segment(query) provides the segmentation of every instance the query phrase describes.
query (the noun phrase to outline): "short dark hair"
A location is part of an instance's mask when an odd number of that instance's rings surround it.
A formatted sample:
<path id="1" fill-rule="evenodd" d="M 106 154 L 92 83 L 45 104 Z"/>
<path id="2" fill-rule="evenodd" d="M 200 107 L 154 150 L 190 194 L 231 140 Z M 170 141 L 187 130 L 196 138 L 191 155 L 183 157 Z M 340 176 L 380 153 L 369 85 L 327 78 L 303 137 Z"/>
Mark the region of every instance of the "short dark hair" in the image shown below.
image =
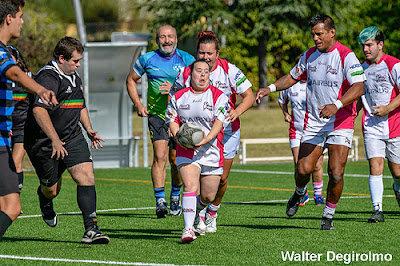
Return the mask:
<path id="1" fill-rule="evenodd" d="M 219 41 L 214 32 L 210 31 L 203 31 L 199 33 L 197 37 L 197 54 L 201 43 L 214 43 L 216 48 L 217 53 L 220 49 Z"/>
<path id="2" fill-rule="evenodd" d="M 202 59 L 198 59 L 193 62 L 190 66 L 191 73 L 192 73 L 195 65 L 196 64 L 200 62 L 204 62 L 205 63 L 209 66 L 209 70 L 211 71 L 211 67 L 207 61 L 203 58 Z"/>
<path id="3" fill-rule="evenodd" d="M 308 25 L 311 29 L 312 28 L 316 25 L 320 23 L 324 23 L 325 25 L 325 29 L 328 31 L 332 29 L 335 29 L 335 24 L 333 20 L 330 16 L 322 14 L 319 14 L 311 18 Z"/>
<path id="4" fill-rule="evenodd" d="M 8 14 L 11 14 L 13 18 L 14 17 L 15 17 L 17 12 L 18 12 L 20 7 L 24 7 L 25 3 L 25 1 L 23 0 L 0 0 L 0 27 L 4 22 L 4 21 Z"/>
<path id="5" fill-rule="evenodd" d="M 72 57 L 72 53 L 76 50 L 78 53 L 83 54 L 84 48 L 80 41 L 72 37 L 66 36 L 61 39 L 60 39 L 55 48 L 53 54 L 53 56 L 57 61 L 62 54 L 67 61 L 71 59 Z"/>

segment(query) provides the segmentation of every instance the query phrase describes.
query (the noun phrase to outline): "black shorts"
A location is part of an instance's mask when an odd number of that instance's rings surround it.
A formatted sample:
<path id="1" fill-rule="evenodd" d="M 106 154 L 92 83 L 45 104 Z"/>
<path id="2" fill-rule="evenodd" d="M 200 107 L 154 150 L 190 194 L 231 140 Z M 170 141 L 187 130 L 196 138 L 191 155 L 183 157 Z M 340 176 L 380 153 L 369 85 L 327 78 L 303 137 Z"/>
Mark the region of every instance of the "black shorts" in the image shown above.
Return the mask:
<path id="1" fill-rule="evenodd" d="M 84 162 L 92 162 L 91 155 L 89 150 L 88 145 L 85 139 L 79 139 L 71 143 L 69 143 L 64 146 L 68 153 L 68 156 L 64 157 L 64 159 L 56 160 L 55 158 L 51 158 L 52 150 L 52 145 L 40 147 L 34 154 L 31 150 L 27 150 L 28 155 L 35 169 L 36 173 L 39 178 L 41 184 L 47 187 L 51 187 L 59 181 L 64 171 L 68 168 Z"/>
<path id="2" fill-rule="evenodd" d="M 168 126 L 163 119 L 156 115 L 149 114 L 148 119 L 148 125 L 152 142 L 154 142 L 158 140 L 169 140 L 168 131 Z"/>
<path id="3" fill-rule="evenodd" d="M 13 147 L 15 143 L 24 143 L 24 135 L 22 134 L 20 135 L 15 135 L 11 136 L 12 145 Z"/>
<path id="4" fill-rule="evenodd" d="M 0 149 L 0 196 L 3 196 L 14 193 L 19 193 L 18 182 L 18 178 L 13 160 L 11 151 L 9 147 L 1 146 Z"/>

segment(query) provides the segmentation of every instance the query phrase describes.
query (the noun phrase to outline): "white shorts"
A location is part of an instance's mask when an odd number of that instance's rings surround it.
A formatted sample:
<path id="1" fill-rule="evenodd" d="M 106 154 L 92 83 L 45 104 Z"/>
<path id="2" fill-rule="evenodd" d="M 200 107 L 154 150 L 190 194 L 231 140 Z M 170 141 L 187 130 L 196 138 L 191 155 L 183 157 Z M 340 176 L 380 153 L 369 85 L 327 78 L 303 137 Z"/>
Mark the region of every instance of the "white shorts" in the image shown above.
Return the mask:
<path id="1" fill-rule="evenodd" d="M 300 147 L 300 139 L 296 138 L 294 139 L 290 139 L 289 141 L 291 150 L 292 149 L 298 147 Z"/>
<path id="2" fill-rule="evenodd" d="M 364 143 L 366 154 L 366 156 L 368 160 L 372 158 L 378 158 L 376 157 L 384 158 L 386 157 L 389 161 L 396 164 L 400 164 L 400 137 L 395 138 L 386 140 L 380 139 L 368 138 L 368 137 L 364 139 Z"/>
<path id="3" fill-rule="evenodd" d="M 354 130 L 350 129 L 340 129 L 336 130 L 323 132 L 314 132 L 306 131 L 308 130 L 303 131 L 303 135 L 301 141 L 301 143 L 307 143 L 323 147 L 327 145 L 325 144 L 341 145 L 346 146 L 349 148 L 353 147 L 352 146 L 352 142 Z"/>
<path id="4" fill-rule="evenodd" d="M 239 150 L 240 144 L 240 129 L 234 132 L 230 131 L 231 132 L 225 132 L 224 130 L 224 136 L 223 140 L 224 148 L 224 158 L 227 159 L 232 159 L 235 157 Z"/>
<path id="5" fill-rule="evenodd" d="M 219 167 L 207 166 L 199 163 L 198 161 L 194 160 L 184 157 L 177 157 L 176 159 L 178 167 L 179 166 L 182 164 L 192 164 L 196 166 L 201 169 L 201 175 L 222 175 L 223 171 L 223 167 Z"/>

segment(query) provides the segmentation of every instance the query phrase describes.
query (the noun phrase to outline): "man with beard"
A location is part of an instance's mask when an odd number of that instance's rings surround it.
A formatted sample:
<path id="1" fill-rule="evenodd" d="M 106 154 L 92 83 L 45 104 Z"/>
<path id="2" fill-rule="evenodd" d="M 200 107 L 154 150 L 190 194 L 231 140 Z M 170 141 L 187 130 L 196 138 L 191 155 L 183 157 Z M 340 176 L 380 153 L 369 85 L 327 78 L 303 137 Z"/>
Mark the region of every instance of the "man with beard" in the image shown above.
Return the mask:
<path id="1" fill-rule="evenodd" d="M 148 124 L 153 145 L 153 160 L 151 172 L 155 198 L 156 198 L 156 214 L 158 218 L 164 218 L 168 211 L 167 203 L 165 199 L 165 187 L 166 172 L 165 168 L 168 155 L 168 143 L 169 139 L 168 130 L 168 125 L 165 124 L 165 113 L 167 105 L 169 91 L 171 86 L 179 72 L 180 68 L 190 65 L 195 60 L 193 56 L 188 53 L 176 48 L 177 44 L 177 36 L 175 28 L 169 25 L 162 25 L 157 30 L 156 41 L 159 48 L 155 51 L 149 52 L 139 57 L 127 78 L 127 89 L 130 97 L 136 108 L 138 115 L 142 117 L 148 117 Z M 182 184 L 182 180 L 178 173 L 176 165 L 176 144 L 170 141 L 169 158 L 171 166 L 172 187 L 170 200 L 170 215 L 181 215 L 180 196 L 180 192 Z M 148 82 L 147 103 L 147 107 L 141 103 L 137 90 L 137 83 L 143 74 L 147 74 Z"/>

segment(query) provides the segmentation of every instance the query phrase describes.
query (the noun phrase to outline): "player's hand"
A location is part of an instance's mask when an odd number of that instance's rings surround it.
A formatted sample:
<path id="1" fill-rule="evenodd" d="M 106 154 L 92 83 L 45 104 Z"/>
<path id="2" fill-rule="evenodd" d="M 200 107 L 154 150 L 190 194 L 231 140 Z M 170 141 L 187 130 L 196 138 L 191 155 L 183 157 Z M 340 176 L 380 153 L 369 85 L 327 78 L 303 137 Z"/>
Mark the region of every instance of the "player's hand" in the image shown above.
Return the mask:
<path id="1" fill-rule="evenodd" d="M 381 117 L 382 117 L 388 114 L 390 111 L 388 107 L 389 106 L 373 106 L 374 110 L 375 109 L 371 114 Z"/>
<path id="2" fill-rule="evenodd" d="M 168 80 L 165 82 L 160 84 L 159 89 L 161 92 L 161 94 L 169 94 L 169 93 L 171 89 L 172 85 Z"/>
<path id="3" fill-rule="evenodd" d="M 137 114 L 141 117 L 146 117 L 148 116 L 148 112 L 147 108 L 143 105 L 141 103 L 141 105 L 137 107 Z"/>
<path id="4" fill-rule="evenodd" d="M 261 101 L 261 98 L 269 95 L 270 93 L 270 89 L 268 88 L 261 88 L 257 91 L 256 98 L 256 102 L 258 105 Z"/>
<path id="5" fill-rule="evenodd" d="M 292 121 L 292 118 L 290 114 L 288 113 L 284 113 L 284 120 L 289 123 Z"/>
<path id="6" fill-rule="evenodd" d="M 203 131 L 203 138 L 199 143 L 195 145 L 195 149 L 201 147 L 201 146 L 206 144 L 210 141 L 205 137 L 205 133 Z"/>
<path id="7" fill-rule="evenodd" d="M 87 134 L 92 143 L 91 146 L 92 150 L 93 148 L 97 150 L 98 150 L 98 147 L 103 148 L 102 142 L 100 141 L 105 142 L 105 140 L 101 138 L 101 137 L 96 134 L 99 132 L 92 130 L 94 129 L 88 129 L 87 132 Z"/>
<path id="8" fill-rule="evenodd" d="M 239 116 L 240 116 L 239 111 L 235 110 L 237 109 L 232 109 L 230 108 L 227 110 L 228 114 L 228 121 L 231 122 L 235 121 Z"/>
<path id="9" fill-rule="evenodd" d="M 44 89 L 37 91 L 37 94 L 46 106 L 51 105 L 56 106 L 58 103 L 54 92 L 50 90 Z"/>
<path id="10" fill-rule="evenodd" d="M 330 104 L 323 106 L 317 108 L 320 110 L 321 110 L 319 117 L 328 119 L 335 115 L 337 113 L 338 109 L 335 104 Z"/>
<path id="11" fill-rule="evenodd" d="M 66 149 L 64 148 L 65 142 L 61 142 L 61 140 L 57 139 L 59 140 L 56 140 L 52 141 L 52 153 L 51 158 L 56 158 L 56 160 L 63 159 L 64 159 L 65 156 L 68 156 L 68 153 Z"/>

